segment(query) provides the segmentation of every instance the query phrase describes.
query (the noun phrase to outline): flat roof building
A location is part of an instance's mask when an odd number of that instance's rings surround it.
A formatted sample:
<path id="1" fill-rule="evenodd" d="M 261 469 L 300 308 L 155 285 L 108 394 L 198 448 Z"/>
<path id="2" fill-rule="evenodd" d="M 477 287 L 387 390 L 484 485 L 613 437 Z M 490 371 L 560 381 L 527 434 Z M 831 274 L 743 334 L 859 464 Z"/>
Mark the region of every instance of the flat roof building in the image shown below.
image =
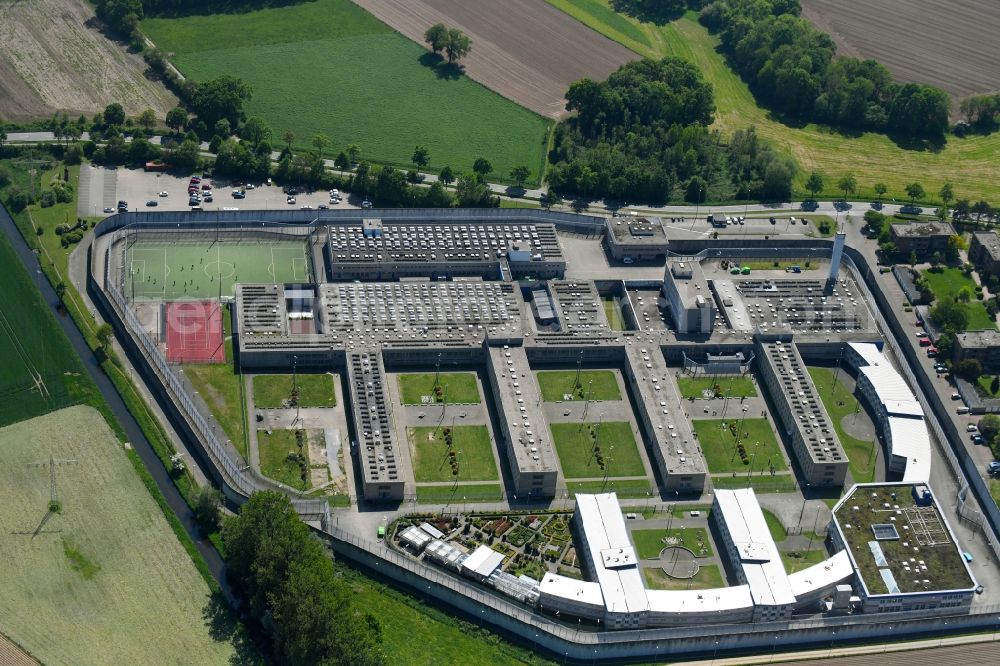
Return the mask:
<path id="1" fill-rule="evenodd" d="M 641 217 L 617 217 L 606 219 L 606 231 L 604 235 L 604 244 L 611 257 L 616 260 L 649 260 L 665 257 L 668 251 L 668 241 L 659 218 Z"/>
<path id="2" fill-rule="evenodd" d="M 844 484 L 848 468 L 848 459 L 829 417 L 796 346 L 793 342 L 767 341 L 758 336 L 756 357 L 761 371 L 761 376 L 776 408 L 782 426 L 791 441 L 792 448 L 805 482 L 814 487 L 838 487 Z"/>
<path id="3" fill-rule="evenodd" d="M 948 246 L 948 239 L 956 233 L 951 225 L 941 222 L 926 222 L 922 221 L 903 224 L 892 224 L 890 228 L 892 240 L 896 246 L 897 251 L 905 255 L 915 252 L 919 258 L 927 258 L 935 252 L 946 253 Z"/>
<path id="4" fill-rule="evenodd" d="M 995 372 L 1000 370 L 1000 331 L 992 328 L 978 331 L 968 331 L 954 335 L 953 356 L 954 361 L 971 360 L 978 360 L 985 372 Z"/>
<path id="5" fill-rule="evenodd" d="M 412 475 L 404 467 L 406 458 L 400 455 L 394 444 L 391 402 L 388 396 L 381 354 L 365 352 L 349 354 L 347 367 L 352 400 L 354 422 L 358 438 L 358 454 L 361 471 L 363 496 L 369 500 L 403 500 L 405 480 Z"/>
<path id="6" fill-rule="evenodd" d="M 973 232 L 968 251 L 968 258 L 977 268 L 981 275 L 1000 275 L 1000 235 L 993 231 Z"/>
<path id="7" fill-rule="evenodd" d="M 709 286 L 699 261 L 669 261 L 666 266 L 663 283 L 663 294 L 678 334 L 710 335 L 713 329 L 715 313 L 715 306 Z"/>

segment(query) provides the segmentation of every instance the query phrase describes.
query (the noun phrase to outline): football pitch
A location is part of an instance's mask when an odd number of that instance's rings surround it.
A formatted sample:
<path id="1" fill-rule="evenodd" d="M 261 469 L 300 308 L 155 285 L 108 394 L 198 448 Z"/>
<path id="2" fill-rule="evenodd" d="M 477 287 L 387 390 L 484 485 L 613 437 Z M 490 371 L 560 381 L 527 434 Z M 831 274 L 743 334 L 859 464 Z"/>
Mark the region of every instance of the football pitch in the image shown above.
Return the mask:
<path id="1" fill-rule="evenodd" d="M 129 247 L 126 257 L 126 294 L 134 300 L 153 299 L 173 300 L 198 299 L 233 295 L 235 283 L 272 283 L 305 282 L 311 280 L 306 242 L 288 241 L 254 243 L 225 241 L 198 243 L 150 243 L 139 241 Z"/>

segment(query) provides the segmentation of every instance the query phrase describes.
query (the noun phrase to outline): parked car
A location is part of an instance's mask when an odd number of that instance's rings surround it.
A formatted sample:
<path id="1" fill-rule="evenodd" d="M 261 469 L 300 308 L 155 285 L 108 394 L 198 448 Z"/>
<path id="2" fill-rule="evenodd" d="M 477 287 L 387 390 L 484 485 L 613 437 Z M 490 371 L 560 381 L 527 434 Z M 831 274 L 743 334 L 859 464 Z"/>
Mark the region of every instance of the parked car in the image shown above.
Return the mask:
<path id="1" fill-rule="evenodd" d="M 290 196 L 288 197 L 287 198 L 287 204 L 292 205 L 296 204 L 296 200 L 294 196 Z"/>
<path id="2" fill-rule="evenodd" d="M 243 199 L 247 196 L 246 195 L 245 193 L 239 190 L 234 190 L 232 193 L 232 197 L 235 199 Z"/>
<path id="3" fill-rule="evenodd" d="M 966 430 L 971 433 L 972 432 L 978 432 L 978 427 L 974 424 L 968 424 Z"/>
<path id="4" fill-rule="evenodd" d="M 362 208 L 366 209 L 370 209 L 373 207 L 373 203 L 370 200 L 366 199 L 362 201 Z"/>
<path id="5" fill-rule="evenodd" d="M 329 210 L 329 205 L 325 204 L 318 204 L 317 208 L 320 210 Z"/>
<path id="6" fill-rule="evenodd" d="M 159 197 L 166 197 L 168 196 L 168 192 L 166 191 L 160 191 L 158 194 Z"/>
<path id="7" fill-rule="evenodd" d="M 987 470 L 990 475 L 996 475 L 1000 474 L 1000 461 L 993 461 L 987 464 Z"/>
<path id="8" fill-rule="evenodd" d="M 150 199 L 152 200 L 149 200 L 144 204 L 148 207 L 154 207 L 158 206 L 158 201 L 154 199 Z"/>
<path id="9" fill-rule="evenodd" d="M 984 437 L 980 434 L 976 434 L 972 435 L 972 439 L 973 443 L 978 445 L 984 443 Z"/>
<path id="10" fill-rule="evenodd" d="M 959 400 L 961 399 L 961 395 L 957 392 L 953 392 L 951 395 L 951 399 L 954 400 Z"/>
<path id="11" fill-rule="evenodd" d="M 104 213 L 112 213 L 114 212 L 114 208 L 112 207 L 105 207 L 103 210 Z"/>

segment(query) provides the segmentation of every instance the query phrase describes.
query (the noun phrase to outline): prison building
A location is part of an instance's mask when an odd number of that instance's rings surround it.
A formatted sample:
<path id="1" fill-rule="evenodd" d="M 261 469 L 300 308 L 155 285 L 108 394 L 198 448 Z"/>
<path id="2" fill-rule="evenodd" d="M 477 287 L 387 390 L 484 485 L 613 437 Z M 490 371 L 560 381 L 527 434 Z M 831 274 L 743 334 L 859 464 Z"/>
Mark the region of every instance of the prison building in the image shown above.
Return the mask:
<path id="1" fill-rule="evenodd" d="M 361 471 L 363 496 L 369 500 L 402 500 L 404 495 L 404 480 L 411 475 L 404 468 L 404 460 L 394 446 L 392 416 L 381 355 L 371 352 L 361 352 L 348 354 L 348 370 L 359 461 Z"/>
<path id="2" fill-rule="evenodd" d="M 332 280 L 392 280 L 405 277 L 446 277 L 477 276 L 492 280 L 531 277 L 540 279 L 560 277 L 564 274 L 566 265 L 556 234 L 555 226 L 551 224 L 493 222 L 486 223 L 437 221 L 420 223 L 390 222 L 374 219 L 368 219 L 358 222 L 328 226 L 327 251 Z"/>
<path id="3" fill-rule="evenodd" d="M 555 449 L 541 406 L 541 395 L 530 367 L 523 347 L 505 345 L 501 347 L 488 347 L 487 372 L 496 406 L 500 428 L 497 433 L 498 445 L 502 445 L 508 461 L 515 496 L 523 498 L 535 497 L 542 498 L 555 496 L 559 469 Z"/>
<path id="4" fill-rule="evenodd" d="M 848 343 L 845 358 L 856 370 L 857 377 L 856 390 L 870 407 L 887 448 L 887 467 L 890 472 L 902 474 L 902 480 L 915 483 L 929 481 L 931 471 L 931 448 L 930 436 L 925 422 L 923 409 L 904 379 L 895 369 L 880 348 L 881 343 Z"/>
<path id="5" fill-rule="evenodd" d="M 662 352 L 655 343 L 644 348 L 638 340 L 630 339 L 625 347 L 626 361 L 623 374 L 635 399 L 637 418 L 651 447 L 651 459 L 659 470 L 663 489 L 668 492 L 700 493 L 704 489 L 706 478 L 706 465 L 694 439 L 689 420 L 684 414 L 682 404 L 675 390 Z"/>
<path id="6" fill-rule="evenodd" d="M 713 329 L 715 313 L 715 306 L 708 282 L 698 261 L 669 261 L 666 266 L 663 282 L 663 294 L 674 325 L 678 334 L 710 335 Z"/>
<path id="7" fill-rule="evenodd" d="M 777 410 L 781 425 L 789 439 L 804 482 L 812 487 L 838 487 L 844 484 L 849 465 L 847 457 L 798 350 L 792 342 L 768 341 L 757 339 L 757 356 L 763 381 Z"/>
<path id="8" fill-rule="evenodd" d="M 617 217 L 619 218 L 607 218 L 605 223 L 604 246 L 610 256 L 617 261 L 647 261 L 666 257 L 668 250 L 668 241 L 659 219 L 642 217 L 632 218 Z"/>
<path id="9" fill-rule="evenodd" d="M 548 283 L 557 307 L 557 317 L 562 331 L 572 333 L 608 332 L 609 329 L 601 300 L 593 281 L 575 281 L 555 280 Z"/>

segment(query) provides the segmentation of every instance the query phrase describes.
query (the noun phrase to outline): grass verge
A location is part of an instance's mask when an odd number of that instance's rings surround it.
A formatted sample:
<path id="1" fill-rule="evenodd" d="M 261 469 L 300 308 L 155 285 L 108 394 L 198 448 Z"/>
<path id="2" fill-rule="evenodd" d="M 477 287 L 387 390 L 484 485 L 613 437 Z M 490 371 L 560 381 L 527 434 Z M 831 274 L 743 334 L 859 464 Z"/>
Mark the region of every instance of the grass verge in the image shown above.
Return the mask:
<path id="1" fill-rule="evenodd" d="M 317 407 L 333 407 L 337 405 L 332 374 L 298 374 L 293 380 L 293 375 L 284 374 L 268 375 L 258 375 L 253 378 L 253 388 L 254 406 L 258 408 L 284 408 L 293 391 L 293 386 L 297 385 L 299 393 L 298 404 L 302 408 Z"/>

